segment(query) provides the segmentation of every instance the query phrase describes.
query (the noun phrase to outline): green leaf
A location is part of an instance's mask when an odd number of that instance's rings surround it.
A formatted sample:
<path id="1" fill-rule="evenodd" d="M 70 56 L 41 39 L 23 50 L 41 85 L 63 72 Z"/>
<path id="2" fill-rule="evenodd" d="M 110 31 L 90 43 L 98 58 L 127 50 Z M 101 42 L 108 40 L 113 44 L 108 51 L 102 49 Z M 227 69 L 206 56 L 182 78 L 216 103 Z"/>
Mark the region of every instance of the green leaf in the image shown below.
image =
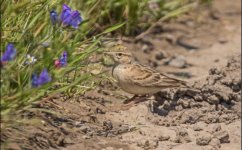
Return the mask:
<path id="1" fill-rule="evenodd" d="M 104 34 L 109 33 L 116 30 L 120 28 L 125 24 L 127 23 L 119 23 L 121 24 L 117 24 L 103 31 L 101 34 Z"/>

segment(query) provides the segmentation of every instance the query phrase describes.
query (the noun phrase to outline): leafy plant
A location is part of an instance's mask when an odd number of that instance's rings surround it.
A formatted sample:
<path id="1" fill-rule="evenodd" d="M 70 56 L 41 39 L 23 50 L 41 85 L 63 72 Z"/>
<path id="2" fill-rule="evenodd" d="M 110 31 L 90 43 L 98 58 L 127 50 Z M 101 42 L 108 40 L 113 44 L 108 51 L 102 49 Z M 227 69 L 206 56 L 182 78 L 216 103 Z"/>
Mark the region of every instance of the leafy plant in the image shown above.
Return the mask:
<path id="1" fill-rule="evenodd" d="M 108 25 L 117 23 L 126 22 L 125 26 L 121 28 L 120 32 L 129 35 L 134 35 L 143 31 L 149 27 L 153 23 L 161 18 L 166 18 L 166 19 L 174 17 L 188 11 L 189 10 L 194 7 L 194 3 L 200 0 L 87 0 L 89 1 L 83 0 L 72 2 L 86 12 L 85 14 L 95 26 L 97 29 L 102 30 Z"/>
<path id="2" fill-rule="evenodd" d="M 90 54 L 103 50 L 100 46 L 102 36 L 107 33 L 111 32 L 123 25 L 121 24 L 113 25 L 105 30 L 100 34 L 87 37 L 87 34 L 93 30 L 93 27 L 89 21 L 84 19 L 78 8 L 73 8 L 73 4 L 70 3 L 66 5 L 61 1 L 51 1 L 47 0 L 41 1 L 33 1 L 29 0 L 17 1 L 8 1 L 6 0 L 2 2 L 1 12 L 2 16 L 2 28 L 1 63 L 1 115 L 5 117 L 8 113 L 13 113 L 17 110 L 29 105 L 33 102 L 38 100 L 45 96 L 51 96 L 57 93 L 66 92 L 70 89 L 76 88 L 76 92 L 85 90 L 78 85 L 84 85 L 91 88 L 93 84 L 92 81 L 93 76 L 88 72 L 81 73 L 80 70 L 85 70 Z"/>

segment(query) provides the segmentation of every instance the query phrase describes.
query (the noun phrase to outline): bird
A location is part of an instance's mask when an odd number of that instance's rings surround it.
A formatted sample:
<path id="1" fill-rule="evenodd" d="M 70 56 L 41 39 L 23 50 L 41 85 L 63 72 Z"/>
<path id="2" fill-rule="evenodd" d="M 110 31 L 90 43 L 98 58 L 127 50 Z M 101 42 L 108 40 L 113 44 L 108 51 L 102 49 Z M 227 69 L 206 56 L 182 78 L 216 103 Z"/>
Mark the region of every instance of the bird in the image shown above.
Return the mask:
<path id="1" fill-rule="evenodd" d="M 130 102 L 138 96 L 141 95 L 151 95 L 157 93 L 162 90 L 164 89 L 171 88 L 183 87 L 187 87 L 187 85 L 186 81 L 184 81 L 170 77 L 166 75 L 155 70 L 148 66 L 140 64 L 136 61 L 134 59 L 133 55 L 128 51 L 111 51 L 107 52 L 104 52 L 104 54 L 110 57 L 114 62 L 114 64 L 112 70 L 112 75 L 117 81 L 118 86 L 127 93 L 134 94 L 134 95 L 131 99 L 126 101 L 126 104 Z"/>

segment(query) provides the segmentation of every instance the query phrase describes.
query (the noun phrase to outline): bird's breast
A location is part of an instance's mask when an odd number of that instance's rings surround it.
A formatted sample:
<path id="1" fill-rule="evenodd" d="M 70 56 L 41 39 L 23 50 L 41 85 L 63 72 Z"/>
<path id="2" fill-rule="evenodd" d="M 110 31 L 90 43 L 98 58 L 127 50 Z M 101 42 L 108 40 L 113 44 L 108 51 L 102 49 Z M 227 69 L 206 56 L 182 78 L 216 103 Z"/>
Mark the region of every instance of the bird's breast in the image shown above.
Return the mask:
<path id="1" fill-rule="evenodd" d="M 128 67 L 127 67 L 123 65 L 119 65 L 115 67 L 114 66 L 112 73 L 113 77 L 119 82 L 122 81 L 120 82 L 127 80 L 125 77 L 126 77 L 128 72 L 129 72 Z"/>
<path id="2" fill-rule="evenodd" d="M 112 71 L 113 76 L 117 81 L 119 86 L 125 91 L 129 93 L 136 94 L 145 94 L 154 93 L 158 91 L 159 91 L 159 89 L 151 87 L 150 88 L 144 87 L 141 86 L 134 83 L 130 78 L 132 74 L 131 72 L 132 68 L 128 65 L 119 65 L 114 68 L 113 69 L 113 73 Z"/>

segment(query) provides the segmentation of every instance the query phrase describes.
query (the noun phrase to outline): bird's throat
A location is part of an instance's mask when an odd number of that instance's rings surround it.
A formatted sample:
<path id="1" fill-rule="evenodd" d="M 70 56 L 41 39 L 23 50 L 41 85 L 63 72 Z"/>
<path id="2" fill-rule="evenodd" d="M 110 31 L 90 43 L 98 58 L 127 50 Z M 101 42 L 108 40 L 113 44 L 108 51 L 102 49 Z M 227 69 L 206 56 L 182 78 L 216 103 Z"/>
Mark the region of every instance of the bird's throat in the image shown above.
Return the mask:
<path id="1" fill-rule="evenodd" d="M 113 75 L 114 71 L 114 70 L 118 65 L 116 62 L 113 66 L 112 71 L 112 76 L 114 76 L 114 73 Z"/>

